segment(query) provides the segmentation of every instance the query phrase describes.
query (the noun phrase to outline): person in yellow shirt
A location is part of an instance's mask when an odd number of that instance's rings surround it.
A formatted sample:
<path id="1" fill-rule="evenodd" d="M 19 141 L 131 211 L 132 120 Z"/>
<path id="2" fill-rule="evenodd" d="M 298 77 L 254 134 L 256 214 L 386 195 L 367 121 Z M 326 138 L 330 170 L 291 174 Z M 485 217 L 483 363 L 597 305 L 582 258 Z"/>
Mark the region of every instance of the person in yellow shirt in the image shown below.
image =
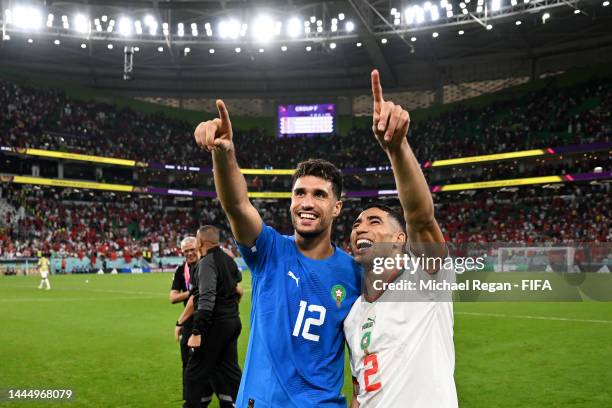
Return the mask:
<path id="1" fill-rule="evenodd" d="M 41 277 L 41 281 L 37 289 L 42 289 L 46 285 L 46 290 L 50 290 L 51 288 L 48 276 L 50 272 L 50 263 L 48 258 L 43 255 L 39 259 L 37 267 Z"/>

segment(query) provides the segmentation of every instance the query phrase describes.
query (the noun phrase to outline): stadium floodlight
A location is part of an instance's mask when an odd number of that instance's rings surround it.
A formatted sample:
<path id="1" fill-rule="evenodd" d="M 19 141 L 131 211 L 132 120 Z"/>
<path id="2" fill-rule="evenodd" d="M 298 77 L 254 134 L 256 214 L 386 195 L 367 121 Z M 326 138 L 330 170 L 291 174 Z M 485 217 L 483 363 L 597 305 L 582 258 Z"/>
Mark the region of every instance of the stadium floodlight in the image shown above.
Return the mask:
<path id="1" fill-rule="evenodd" d="M 432 5 L 430 1 L 426 1 L 423 5 L 424 10 L 428 11 L 429 10 L 430 10 Z"/>
<path id="2" fill-rule="evenodd" d="M 362 43 L 361 42 L 357 42 L 356 45 L 357 47 L 361 47 L 362 45 Z"/>
<path id="3" fill-rule="evenodd" d="M 236 53 L 240 53 L 241 52 L 241 48 L 240 47 L 236 47 L 235 50 Z"/>
<path id="4" fill-rule="evenodd" d="M 212 37 L 213 33 L 212 31 L 212 27 L 210 23 L 208 22 L 206 23 L 205 24 L 205 28 L 206 34 L 208 37 Z"/>
<path id="5" fill-rule="evenodd" d="M 441 0 L 440 3 L 440 7 L 443 8 L 447 8 L 448 4 L 449 4 L 447 0 Z"/>
<path id="6" fill-rule="evenodd" d="M 345 14 L 343 13 L 339 13 L 338 15 L 338 19 L 341 21 L 345 19 Z"/>
<path id="7" fill-rule="evenodd" d="M 169 24 L 167 22 L 163 22 L 162 24 L 162 28 L 164 36 L 168 36 L 169 34 Z"/>
<path id="8" fill-rule="evenodd" d="M 182 23 L 178 23 L 177 29 L 177 33 L 179 37 L 183 37 L 184 35 L 184 23 L 180 22 Z"/>
<path id="9" fill-rule="evenodd" d="M 46 25 L 48 27 L 52 27 L 54 19 L 54 15 L 50 13 L 49 15 L 48 13 L 48 17 Z"/>
<path id="10" fill-rule="evenodd" d="M 199 34 L 198 30 L 197 25 L 196 23 L 192 23 L 190 27 L 191 27 L 191 32 L 193 37 L 197 37 Z"/>
<path id="11" fill-rule="evenodd" d="M 103 22 L 107 22 L 108 18 L 108 17 L 107 15 L 103 15 L 101 18 L 102 23 Z"/>
<path id="12" fill-rule="evenodd" d="M 413 24 L 416 18 L 416 11 L 415 7 L 417 6 L 413 6 L 406 9 L 405 16 L 406 14 L 406 24 L 409 25 Z"/>
<path id="13" fill-rule="evenodd" d="M 389 41 L 385 38 L 382 38 L 381 41 L 382 44 L 385 44 Z"/>
<path id="14" fill-rule="evenodd" d="M 446 12 L 447 18 L 449 18 L 453 17 L 454 14 L 453 11 L 448 11 Z"/>
<path id="15" fill-rule="evenodd" d="M 581 10 L 577 9 L 575 9 L 574 11 L 574 15 L 575 13 L 576 15 L 581 13 Z"/>
<path id="16" fill-rule="evenodd" d="M 282 30 L 282 22 L 278 21 L 276 21 L 275 24 L 275 33 L 274 31 L 275 36 L 279 36 L 281 34 Z"/>
<path id="17" fill-rule="evenodd" d="M 466 8 L 462 10 L 462 13 L 465 15 L 469 14 L 468 13 L 468 12 L 467 8 Z"/>
<path id="18" fill-rule="evenodd" d="M 337 27 L 336 25 L 332 25 L 331 28 L 331 32 L 335 32 L 337 31 Z"/>
<path id="19" fill-rule="evenodd" d="M 524 4 L 529 4 L 530 2 L 530 0 L 524 0 Z"/>
<path id="20" fill-rule="evenodd" d="M 4 15 L 5 13 L 5 23 L 10 24 L 12 24 L 12 11 L 10 9 L 6 9 Z"/>
<path id="21" fill-rule="evenodd" d="M 317 19 L 316 18 L 315 16 L 311 16 L 310 19 L 310 23 L 315 23 Z"/>
<path id="22" fill-rule="evenodd" d="M 157 50 L 159 51 L 157 52 L 161 52 L 160 53 L 164 51 L 164 48 L 161 46 L 159 46 Z"/>
<path id="23" fill-rule="evenodd" d="M 98 26 L 101 25 L 100 19 L 96 18 L 94 20 L 94 25 Z"/>
<path id="24" fill-rule="evenodd" d="M 252 26 L 253 27 L 252 34 L 254 38 L 257 42 L 263 43 L 267 43 L 273 38 L 275 29 L 274 22 L 269 16 L 265 15 L 259 15 L 255 20 Z"/>
<path id="25" fill-rule="evenodd" d="M 85 43 L 81 43 L 80 47 L 83 49 L 86 49 L 87 47 L 87 45 Z"/>
<path id="26" fill-rule="evenodd" d="M 332 18 L 331 22 L 333 26 L 334 25 L 337 25 L 338 23 L 338 19 L 336 18 Z"/>
<path id="27" fill-rule="evenodd" d="M 20 6 L 16 6 L 12 11 L 12 24 L 19 28 L 28 29 L 32 29 L 36 30 L 42 27 L 42 13 L 38 8 L 32 7 Z"/>
<path id="28" fill-rule="evenodd" d="M 476 9 L 476 12 L 479 13 L 483 12 L 483 7 L 484 6 L 478 5 Z M 465 11 L 464 9 L 464 13 L 465 15 Z"/>
<path id="29" fill-rule="evenodd" d="M 462 34 L 463 36 L 465 32 L 464 31 L 464 30 L 459 30 L 458 33 L 458 35 L 462 36 Z"/>
<path id="30" fill-rule="evenodd" d="M 395 18 L 394 21 L 394 25 L 399 25 L 400 23 L 400 18 Z"/>
<path id="31" fill-rule="evenodd" d="M 237 39 L 240 35 L 241 30 L 241 26 L 240 22 L 234 19 L 226 20 L 221 21 L 218 25 L 218 33 L 221 39 L 225 39 L 229 38 L 230 39 Z"/>
<path id="32" fill-rule="evenodd" d="M 433 21 L 437 21 L 439 18 L 439 10 L 437 6 L 435 5 L 431 5 L 430 8 L 430 12 L 431 20 Z"/>
<path id="33" fill-rule="evenodd" d="M 123 36 L 130 36 L 132 33 L 132 20 L 127 17 L 122 17 L 119 21 L 119 33 Z"/>
<path id="34" fill-rule="evenodd" d="M 282 45 L 281 47 L 281 51 L 284 52 L 288 51 L 287 50 L 287 46 L 286 45 Z"/>
<path id="35" fill-rule="evenodd" d="M 109 22 L 107 29 L 107 32 L 111 33 L 113 31 L 115 22 L 112 18 Z"/>
<path id="36" fill-rule="evenodd" d="M 417 40 L 417 38 L 413 36 L 412 38 L 411 36 L 411 42 L 416 42 Z"/>
<path id="37" fill-rule="evenodd" d="M 317 20 L 316 23 L 317 26 L 321 26 L 323 25 L 323 21 L 321 20 Z"/>
<path id="38" fill-rule="evenodd" d="M 248 24 L 244 23 L 243 23 L 241 27 L 240 34 L 241 37 L 245 37 L 247 33 L 248 28 Z"/>
<path id="39" fill-rule="evenodd" d="M 55 39 L 54 42 L 55 45 L 60 45 L 61 43 L 59 39 Z"/>
<path id="40" fill-rule="evenodd" d="M 438 32 L 433 32 L 432 35 L 433 38 L 437 38 L 439 36 Z"/>
<path id="41" fill-rule="evenodd" d="M 136 34 L 138 35 L 142 35 L 143 31 L 142 27 L 142 23 L 138 20 L 134 23 Z"/>
<path id="42" fill-rule="evenodd" d="M 492 30 L 493 29 L 493 25 L 489 24 L 486 26 L 487 31 L 488 30 Z"/>
<path id="43" fill-rule="evenodd" d="M 495 11 L 499 11 L 501 8 L 501 0 L 492 0 L 491 3 L 491 10 L 495 12 Z"/>
<path id="44" fill-rule="evenodd" d="M 260 48 L 259 51 L 259 53 L 264 53 L 265 49 L 264 48 Z"/>
<path id="45" fill-rule="evenodd" d="M 522 24 L 521 20 L 517 20 L 515 23 L 515 25 L 519 26 L 520 25 Z"/>
<path id="46" fill-rule="evenodd" d="M 423 8 L 418 6 L 413 6 L 415 7 L 416 23 L 419 24 L 423 23 L 425 20 L 425 12 Z"/>
<path id="47" fill-rule="evenodd" d="M 313 49 L 312 48 L 311 46 L 306 46 L 306 51 L 309 52 Z"/>
<path id="48" fill-rule="evenodd" d="M 397 11 L 397 10 L 395 7 L 391 9 L 390 13 L 391 15 L 395 15 Z"/>
<path id="49" fill-rule="evenodd" d="M 511 0 L 511 4 L 512 6 L 516 6 L 518 3 L 518 1 L 516 0 Z"/>
<path id="50" fill-rule="evenodd" d="M 323 32 L 323 28 L 322 26 L 318 26 L 317 28 L 317 32 L 319 33 Z"/>
<path id="51" fill-rule="evenodd" d="M 550 13 L 547 12 L 542 15 L 542 23 L 545 24 L 550 17 L 551 16 Z"/>
<path id="52" fill-rule="evenodd" d="M 34 43 L 33 42 L 33 39 L 31 38 L 30 38 L 26 41 L 30 44 Z"/>
<path id="53" fill-rule="evenodd" d="M 190 49 L 189 47 L 185 47 L 184 50 L 184 54 L 185 56 L 189 54 L 191 50 Z"/>
<path id="54" fill-rule="evenodd" d="M 348 32 L 352 32 L 354 30 L 355 26 L 353 22 L 351 21 L 347 21 L 345 25 L 345 30 Z"/>
<path id="55" fill-rule="evenodd" d="M 11 37 L 10 36 L 9 34 L 4 34 L 3 37 L 3 41 L 9 41 Z"/>
<path id="56" fill-rule="evenodd" d="M 114 48 L 113 44 L 109 43 L 107 46 L 108 49 L 111 50 Z"/>
<path id="57" fill-rule="evenodd" d="M 298 37 L 302 32 L 302 25 L 301 20 L 296 17 L 292 17 L 289 21 L 287 25 L 287 33 L 289 37 L 294 38 Z"/>
<path id="58" fill-rule="evenodd" d="M 460 2 L 459 5 L 461 9 L 463 9 L 467 7 L 465 3 L 464 2 Z"/>
<path id="59" fill-rule="evenodd" d="M 608 7 L 610 5 L 610 1 L 607 0 L 603 2 L 602 5 L 604 7 Z"/>
<path id="60" fill-rule="evenodd" d="M 134 51 L 137 52 L 141 51 L 140 50 L 139 47 L 135 46 L 137 47 L 134 47 Z"/>
<path id="61" fill-rule="evenodd" d="M 216 53 L 215 52 L 215 50 L 216 49 L 213 48 L 209 49 L 209 53 L 212 54 Z"/>
<path id="62" fill-rule="evenodd" d="M 89 20 L 85 15 L 81 14 L 77 14 L 74 18 L 73 23 L 74 21 L 74 30 L 82 34 L 88 33 L 90 30 L 90 24 Z"/>
<path id="63" fill-rule="evenodd" d="M 332 50 L 336 48 L 336 46 L 337 46 L 335 42 L 333 42 L 329 44 L 330 49 L 332 49 Z"/>

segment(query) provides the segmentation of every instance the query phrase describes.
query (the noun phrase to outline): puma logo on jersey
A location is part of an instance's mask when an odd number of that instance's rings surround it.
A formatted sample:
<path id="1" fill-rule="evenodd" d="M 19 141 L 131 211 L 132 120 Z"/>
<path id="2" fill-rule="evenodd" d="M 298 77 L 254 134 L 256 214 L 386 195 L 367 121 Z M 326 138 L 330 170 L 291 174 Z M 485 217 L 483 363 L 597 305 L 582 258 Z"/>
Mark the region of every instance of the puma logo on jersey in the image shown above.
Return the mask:
<path id="1" fill-rule="evenodd" d="M 376 317 L 375 315 L 373 318 L 369 317 L 367 318 L 367 322 L 362 326 L 362 330 L 365 330 L 370 328 L 374 326 Z"/>
<path id="2" fill-rule="evenodd" d="M 296 277 L 292 271 L 288 271 L 288 276 L 295 280 L 297 288 L 298 286 L 299 288 L 299 279 L 301 278 Z"/>

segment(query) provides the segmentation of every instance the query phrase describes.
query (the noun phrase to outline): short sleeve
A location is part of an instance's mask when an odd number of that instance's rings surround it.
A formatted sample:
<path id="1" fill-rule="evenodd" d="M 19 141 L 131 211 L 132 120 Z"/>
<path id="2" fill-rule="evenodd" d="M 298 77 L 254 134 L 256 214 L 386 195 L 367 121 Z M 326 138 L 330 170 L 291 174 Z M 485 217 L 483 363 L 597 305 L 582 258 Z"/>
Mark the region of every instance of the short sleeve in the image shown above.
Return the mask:
<path id="1" fill-rule="evenodd" d="M 264 224 L 260 233 L 255 243 L 251 248 L 238 243 L 238 248 L 242 256 L 252 273 L 258 273 L 262 271 L 266 260 L 271 258 L 278 245 L 278 239 L 281 237 L 279 233 L 272 228 Z"/>
<path id="2" fill-rule="evenodd" d="M 171 290 L 181 291 L 185 290 L 185 287 L 183 279 L 184 279 L 181 273 L 183 269 L 184 265 L 179 265 L 181 266 L 178 266 L 174 274 L 172 282 Z"/>

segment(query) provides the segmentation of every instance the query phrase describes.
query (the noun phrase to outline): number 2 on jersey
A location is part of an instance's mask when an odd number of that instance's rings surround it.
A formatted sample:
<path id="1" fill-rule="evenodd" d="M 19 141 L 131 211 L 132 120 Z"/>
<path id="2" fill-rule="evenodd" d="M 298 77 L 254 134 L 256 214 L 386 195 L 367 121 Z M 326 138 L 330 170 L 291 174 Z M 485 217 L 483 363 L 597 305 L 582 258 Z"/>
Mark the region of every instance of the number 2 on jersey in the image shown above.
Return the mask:
<path id="1" fill-rule="evenodd" d="M 326 314 L 326 309 L 322 306 L 312 304 L 308 306 L 308 311 L 320 314 L 317 318 L 310 317 L 305 320 L 301 336 L 308 340 L 318 342 L 319 340 L 319 335 L 310 333 L 311 326 L 321 326 L 324 322 Z M 306 309 L 307 303 L 306 301 L 301 300 L 297 320 L 292 334 L 296 337 L 299 336 Z"/>
<path id="2" fill-rule="evenodd" d="M 371 392 L 379 390 L 382 386 L 380 382 L 376 382 L 370 385 L 370 376 L 376 374 L 378 371 L 378 367 L 377 354 L 368 354 L 365 358 L 364 363 L 364 367 L 368 367 L 371 362 L 371 367 L 366 369 L 364 372 L 364 380 L 366 392 Z"/>

